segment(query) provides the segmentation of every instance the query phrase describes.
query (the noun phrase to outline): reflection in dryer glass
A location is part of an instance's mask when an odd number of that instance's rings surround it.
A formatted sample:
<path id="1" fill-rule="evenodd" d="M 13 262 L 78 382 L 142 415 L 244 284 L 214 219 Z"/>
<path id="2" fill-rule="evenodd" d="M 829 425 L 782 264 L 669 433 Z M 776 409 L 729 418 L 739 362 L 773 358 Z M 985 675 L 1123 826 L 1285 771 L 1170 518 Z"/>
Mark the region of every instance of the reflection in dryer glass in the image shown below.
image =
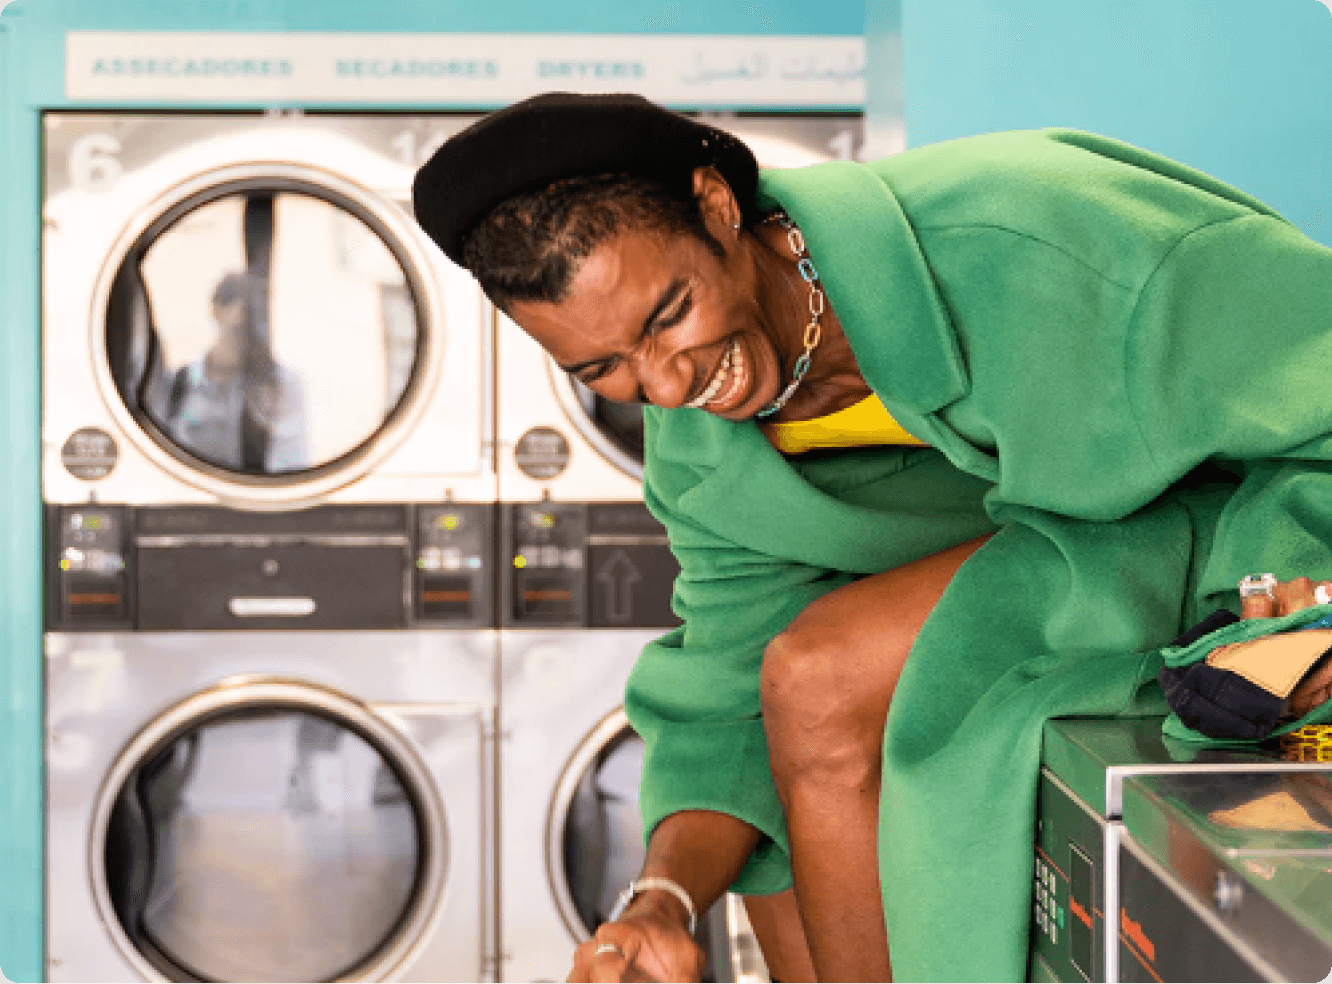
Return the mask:
<path id="1" fill-rule="evenodd" d="M 371 440 L 403 397 L 415 368 L 419 338 L 417 311 L 404 269 L 380 235 L 356 215 L 324 198 L 295 191 L 246 190 L 213 198 L 182 213 L 129 252 L 112 289 L 107 317 L 108 357 L 121 394 L 132 411 L 147 416 L 168 441 L 188 454 L 218 468 L 249 475 L 276 475 L 304 471 L 330 463 Z"/>
<path id="2" fill-rule="evenodd" d="M 126 780 L 108 824 L 105 858 L 107 881 L 114 907 L 129 938 L 163 975 L 173 980 L 252 981 L 322 981 L 341 977 L 375 956 L 402 920 L 414 895 L 420 863 L 419 826 L 412 801 L 394 767 L 356 733 L 331 720 L 300 711 L 264 710 L 231 713 L 197 726 L 143 762 Z"/>
<path id="3" fill-rule="evenodd" d="M 564 868 L 570 894 L 588 937 L 607 919 L 624 887 L 639 874 L 646 856 L 638 800 L 645 746 L 637 734 L 627 727 L 611 740 L 582 775 L 569 807 L 564 829 Z M 700 919 L 696 938 L 706 957 L 702 981 L 733 980 L 730 931 L 724 899 Z"/>

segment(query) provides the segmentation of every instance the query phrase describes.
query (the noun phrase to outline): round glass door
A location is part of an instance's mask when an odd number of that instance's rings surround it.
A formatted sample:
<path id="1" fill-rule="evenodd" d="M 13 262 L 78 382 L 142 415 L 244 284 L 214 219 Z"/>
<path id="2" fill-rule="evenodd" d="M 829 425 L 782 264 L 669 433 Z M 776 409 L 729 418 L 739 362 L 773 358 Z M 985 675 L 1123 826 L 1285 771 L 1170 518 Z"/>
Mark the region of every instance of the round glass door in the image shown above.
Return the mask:
<path id="1" fill-rule="evenodd" d="M 556 792 L 549 838 L 551 849 L 551 875 L 557 898 L 572 932 L 580 940 L 588 939 L 608 917 L 624 887 L 639 874 L 646 856 L 638 797 L 645 746 L 620 709 L 603 721 L 572 759 Z M 725 896 L 707 913 L 701 914 L 696 938 L 707 956 L 702 981 L 724 981 L 733 979 L 732 935 L 740 936 L 729 920 Z"/>
<path id="2" fill-rule="evenodd" d="M 124 257 L 111 287 L 106 312 L 107 360 L 121 400 L 153 439 L 195 468 L 254 481 L 281 481 L 336 466 L 366 447 L 402 406 L 416 376 L 425 341 L 425 327 L 408 262 L 383 223 L 367 207 L 300 180 L 259 178 L 212 187 L 181 201 L 144 230 Z"/>
<path id="3" fill-rule="evenodd" d="M 333 718 L 305 709 L 250 708 L 223 712 L 191 725 L 152 749 L 126 777 L 109 811 L 102 862 L 111 906 L 130 943 L 165 979 L 215 981 L 329 981 L 353 974 L 374 961 L 400 931 L 418 892 L 424 860 L 422 820 L 406 774 L 360 732 Z"/>

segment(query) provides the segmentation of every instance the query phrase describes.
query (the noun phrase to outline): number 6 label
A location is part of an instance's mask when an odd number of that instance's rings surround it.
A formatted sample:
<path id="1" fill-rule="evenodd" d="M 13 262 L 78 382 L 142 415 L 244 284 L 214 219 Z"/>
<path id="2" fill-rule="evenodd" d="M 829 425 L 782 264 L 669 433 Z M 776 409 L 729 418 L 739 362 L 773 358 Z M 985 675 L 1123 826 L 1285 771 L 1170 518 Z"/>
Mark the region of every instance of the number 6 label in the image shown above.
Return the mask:
<path id="1" fill-rule="evenodd" d="M 73 186 L 84 191 L 102 193 L 109 191 L 113 188 L 123 173 L 123 168 L 116 156 L 122 149 L 119 141 L 108 134 L 91 134 L 75 141 L 70 149 L 68 157 L 68 172 Z"/>

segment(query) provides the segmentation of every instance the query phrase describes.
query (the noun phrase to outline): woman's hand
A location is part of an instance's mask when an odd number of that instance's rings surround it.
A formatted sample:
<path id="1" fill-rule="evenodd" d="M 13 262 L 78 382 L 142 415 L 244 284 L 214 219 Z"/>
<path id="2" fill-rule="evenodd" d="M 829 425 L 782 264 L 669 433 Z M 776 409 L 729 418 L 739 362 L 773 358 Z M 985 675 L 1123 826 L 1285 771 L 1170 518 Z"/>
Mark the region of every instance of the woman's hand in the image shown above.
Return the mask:
<path id="1" fill-rule="evenodd" d="M 621 917 L 598 928 L 592 940 L 578 947 L 569 981 L 699 981 L 705 957 L 688 932 L 690 917 L 684 903 L 671 892 L 656 888 L 644 888 L 631 902 Z M 656 826 L 649 839 L 646 859 L 641 876 L 670 879 L 690 898 L 700 918 L 736 879 L 761 838 L 757 829 L 734 817 L 713 811 L 687 810 L 669 815 Z"/>
<path id="2" fill-rule="evenodd" d="M 1316 590 L 1321 587 L 1332 593 L 1332 581 L 1313 581 L 1308 578 L 1297 578 L 1287 582 L 1278 582 L 1273 590 L 1275 598 L 1262 594 L 1253 595 L 1243 600 L 1242 617 L 1246 619 L 1284 616 L 1319 603 L 1315 595 Z M 1289 708 L 1297 716 L 1302 716 L 1332 698 L 1332 660 L 1324 659 L 1311 670 L 1290 695 Z"/>
<path id="3" fill-rule="evenodd" d="M 1306 577 L 1300 577 L 1287 582 L 1278 582 L 1273 590 L 1275 598 L 1264 594 L 1253 594 L 1243 600 L 1242 618 L 1278 617 L 1287 615 L 1319 603 L 1314 592 L 1321 587 L 1332 593 L 1332 581 L 1314 581 Z"/>
<path id="4" fill-rule="evenodd" d="M 703 952 L 694 942 L 687 930 L 687 915 L 680 903 L 666 892 L 648 891 L 636 898 L 619 920 L 601 925 L 593 938 L 577 948 L 573 970 L 568 980 L 572 982 L 660 981 L 699 981 L 705 960 Z"/>

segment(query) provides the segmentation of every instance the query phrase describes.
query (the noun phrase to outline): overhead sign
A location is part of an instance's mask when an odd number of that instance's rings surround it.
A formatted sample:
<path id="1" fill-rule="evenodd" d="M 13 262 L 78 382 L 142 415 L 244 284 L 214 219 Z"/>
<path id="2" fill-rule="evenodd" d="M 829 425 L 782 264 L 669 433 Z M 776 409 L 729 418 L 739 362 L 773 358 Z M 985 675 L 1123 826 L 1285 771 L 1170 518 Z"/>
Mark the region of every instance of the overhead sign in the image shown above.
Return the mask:
<path id="1" fill-rule="evenodd" d="M 861 106 L 865 99 L 863 38 L 841 36 L 537 35 L 70 31 L 66 36 L 66 97 L 74 101 L 110 104 L 146 100 L 164 104 L 197 104 L 203 102 L 422 104 L 477 106 L 508 103 L 542 91 L 636 92 L 662 103 L 693 106 Z"/>

